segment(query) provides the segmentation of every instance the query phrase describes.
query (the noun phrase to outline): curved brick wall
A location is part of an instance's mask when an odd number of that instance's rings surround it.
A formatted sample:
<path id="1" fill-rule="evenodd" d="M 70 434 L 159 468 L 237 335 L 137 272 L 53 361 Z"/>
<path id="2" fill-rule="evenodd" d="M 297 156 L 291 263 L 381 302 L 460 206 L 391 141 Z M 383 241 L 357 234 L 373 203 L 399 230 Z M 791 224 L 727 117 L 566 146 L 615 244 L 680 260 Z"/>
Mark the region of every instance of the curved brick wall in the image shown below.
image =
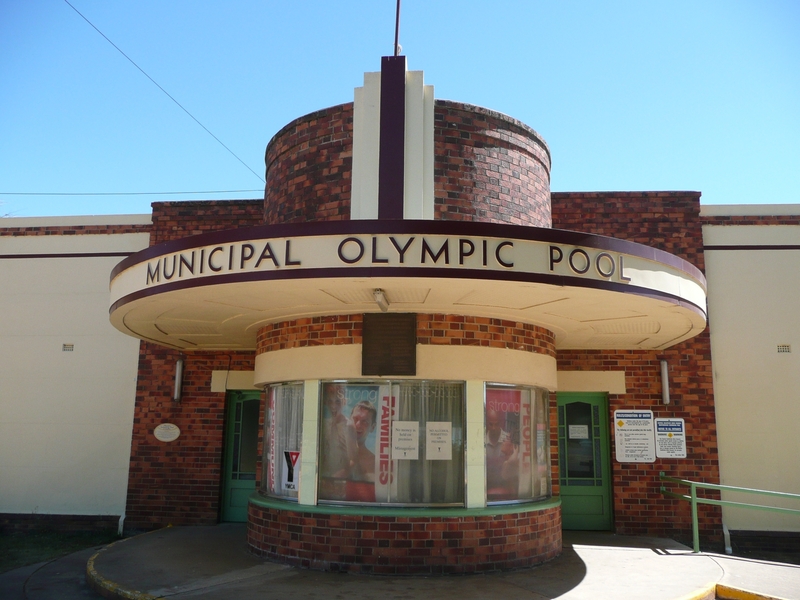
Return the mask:
<path id="1" fill-rule="evenodd" d="M 328 514 L 337 510 L 331 505 L 325 513 L 297 510 L 293 504 L 265 499 L 250 503 L 248 517 L 248 544 L 255 554 L 292 565 L 321 570 L 384 574 L 472 573 L 533 566 L 560 555 L 562 542 L 560 508 L 547 501 L 538 505 L 519 505 L 518 511 L 492 515 L 490 509 L 454 516 L 451 510 L 443 509 L 440 517 L 432 509 L 413 517 L 392 515 L 392 508 L 384 511 L 365 506 L 363 514 L 355 514 L 352 507 L 341 509 L 344 514 Z M 491 318 L 438 314 L 417 314 L 417 344 L 466 345 L 518 350 L 555 356 L 554 336 L 549 330 L 533 325 Z M 363 314 L 347 314 L 293 320 L 268 325 L 258 330 L 257 354 L 308 346 L 362 344 Z"/>
<path id="2" fill-rule="evenodd" d="M 435 107 L 434 124 L 435 163 L 434 167 L 435 205 L 435 219 L 476 221 L 545 227 L 551 227 L 550 191 L 550 153 L 544 140 L 533 130 L 519 121 L 502 114 L 483 108 L 455 102 L 438 100 Z"/>
<path id="3" fill-rule="evenodd" d="M 280 509 L 251 502 L 248 511 L 247 538 L 251 551 L 258 555 L 287 564 L 320 570 L 378 574 L 436 574 L 475 573 L 533 566 L 554 558 L 561 553 L 562 545 L 560 506 L 549 505 L 538 509 L 529 504 L 516 513 L 470 516 L 379 516 L 344 514 L 327 514 Z"/>
<path id="4" fill-rule="evenodd" d="M 434 120 L 435 163 L 434 167 L 435 219 L 473 221 L 551 227 L 550 188 L 550 155 L 546 143 L 536 132 L 519 121 L 487 109 L 450 101 L 436 101 Z M 266 224 L 349 219 L 351 186 L 353 105 L 348 103 L 315 112 L 297 119 L 287 125 L 273 137 L 266 150 L 267 183 L 264 203 Z"/>
<path id="5" fill-rule="evenodd" d="M 266 182 L 264 223 L 269 224 L 349 219 L 350 209 L 350 177 L 352 166 L 352 131 L 353 109 L 352 102 L 310 113 L 289 123 L 272 138 L 266 149 Z"/>
<path id="6" fill-rule="evenodd" d="M 555 356 L 555 344 L 553 332 L 535 325 L 492 318 L 441 314 L 417 314 L 417 344 L 468 345 L 519 350 Z M 362 344 L 362 314 L 350 314 L 299 319 L 267 325 L 258 330 L 256 354 L 299 347 L 326 345 Z"/>

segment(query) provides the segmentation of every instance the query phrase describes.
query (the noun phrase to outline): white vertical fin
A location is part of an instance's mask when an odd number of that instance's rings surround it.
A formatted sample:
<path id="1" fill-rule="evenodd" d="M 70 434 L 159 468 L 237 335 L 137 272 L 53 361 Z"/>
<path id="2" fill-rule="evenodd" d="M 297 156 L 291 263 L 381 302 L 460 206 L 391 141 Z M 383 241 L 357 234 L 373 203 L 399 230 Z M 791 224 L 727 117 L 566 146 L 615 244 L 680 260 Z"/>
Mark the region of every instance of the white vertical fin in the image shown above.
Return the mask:
<path id="1" fill-rule="evenodd" d="M 422 71 L 408 71 L 406 75 L 405 98 L 405 132 L 404 155 L 404 202 L 403 219 L 422 219 L 422 211 L 424 155 L 423 151 L 424 113 L 423 80 Z"/>
<path id="2" fill-rule="evenodd" d="M 433 219 L 433 87 L 424 85 L 423 71 L 409 71 L 406 76 L 405 153 L 404 188 L 404 219 Z"/>
<path id="3" fill-rule="evenodd" d="M 380 138 L 380 72 L 364 73 L 364 86 L 355 90 L 353 124 L 353 151 L 351 181 L 351 219 L 378 219 L 378 173 Z"/>
<path id="4" fill-rule="evenodd" d="M 434 214 L 435 197 L 434 186 L 434 86 L 430 85 L 425 85 L 423 89 L 424 97 L 424 113 L 423 118 L 424 124 L 423 139 L 423 154 L 424 158 L 423 173 L 423 210 L 422 219 L 429 220 L 434 220 Z"/>

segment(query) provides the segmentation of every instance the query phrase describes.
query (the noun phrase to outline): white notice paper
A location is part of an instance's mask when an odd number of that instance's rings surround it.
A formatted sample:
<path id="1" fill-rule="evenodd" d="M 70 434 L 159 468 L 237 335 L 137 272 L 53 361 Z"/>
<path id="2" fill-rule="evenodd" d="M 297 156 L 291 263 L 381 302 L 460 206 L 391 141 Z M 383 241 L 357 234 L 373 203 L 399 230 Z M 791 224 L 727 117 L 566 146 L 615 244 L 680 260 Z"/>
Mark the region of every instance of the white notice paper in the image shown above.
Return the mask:
<path id="1" fill-rule="evenodd" d="M 571 424 L 568 428 L 568 439 L 589 439 L 589 425 L 575 425 Z"/>
<path id="2" fill-rule="evenodd" d="M 419 456 L 419 423 L 415 421 L 395 421 L 393 424 L 392 441 L 392 460 L 417 460 Z"/>
<path id="3" fill-rule="evenodd" d="M 452 460 L 452 424 L 449 422 L 427 422 L 426 427 L 426 460 Z"/>

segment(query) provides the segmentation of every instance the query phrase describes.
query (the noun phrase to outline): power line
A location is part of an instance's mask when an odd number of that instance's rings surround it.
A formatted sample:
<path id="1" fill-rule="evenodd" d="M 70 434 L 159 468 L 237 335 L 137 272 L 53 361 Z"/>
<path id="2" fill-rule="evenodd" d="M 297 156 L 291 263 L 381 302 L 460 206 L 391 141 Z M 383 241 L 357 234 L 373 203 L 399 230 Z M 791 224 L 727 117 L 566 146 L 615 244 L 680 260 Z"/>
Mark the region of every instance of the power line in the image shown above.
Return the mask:
<path id="1" fill-rule="evenodd" d="M 62 192 L 0 192 L 0 196 L 127 196 L 150 195 L 192 195 L 232 193 L 245 193 L 256 192 L 263 193 L 264 189 L 244 189 L 240 190 L 223 190 L 201 191 L 181 191 L 159 192 L 88 192 L 84 193 Z"/>
<path id="2" fill-rule="evenodd" d="M 260 180 L 264 183 L 264 179 L 254 171 L 240 158 L 207 128 L 172 96 L 136 63 L 129 57 L 101 31 L 67 0 L 64 0 L 68 5 L 110 44 L 132 64 L 169 98 L 204 130 L 244 166 Z"/>

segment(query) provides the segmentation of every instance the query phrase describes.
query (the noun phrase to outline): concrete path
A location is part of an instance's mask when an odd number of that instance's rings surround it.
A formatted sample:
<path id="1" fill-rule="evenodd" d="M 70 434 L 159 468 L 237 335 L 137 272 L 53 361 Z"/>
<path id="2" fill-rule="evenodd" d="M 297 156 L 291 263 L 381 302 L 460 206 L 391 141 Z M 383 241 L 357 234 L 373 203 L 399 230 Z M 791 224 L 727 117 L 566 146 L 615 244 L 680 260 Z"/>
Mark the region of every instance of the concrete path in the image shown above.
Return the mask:
<path id="1" fill-rule="evenodd" d="M 714 554 L 693 554 L 690 549 L 671 540 L 565 531 L 563 553 L 558 559 L 531 569 L 481 575 L 418 577 L 393 577 L 332 574 L 303 570 L 263 561 L 247 553 L 244 525 L 227 524 L 210 527 L 181 527 L 164 529 L 121 541 L 94 552 L 85 551 L 45 564 L 28 567 L 0 575 L 0 598 L 35 600 L 100 598 L 86 586 L 86 571 L 92 586 L 106 597 L 146 600 L 160 597 L 181 600 L 304 598 L 363 600 L 404 600 L 417 598 L 466 600 L 492 598 L 505 600 L 602 599 L 696 600 L 718 598 L 754 600 L 770 598 L 800 600 L 800 566 L 766 562 Z"/>

